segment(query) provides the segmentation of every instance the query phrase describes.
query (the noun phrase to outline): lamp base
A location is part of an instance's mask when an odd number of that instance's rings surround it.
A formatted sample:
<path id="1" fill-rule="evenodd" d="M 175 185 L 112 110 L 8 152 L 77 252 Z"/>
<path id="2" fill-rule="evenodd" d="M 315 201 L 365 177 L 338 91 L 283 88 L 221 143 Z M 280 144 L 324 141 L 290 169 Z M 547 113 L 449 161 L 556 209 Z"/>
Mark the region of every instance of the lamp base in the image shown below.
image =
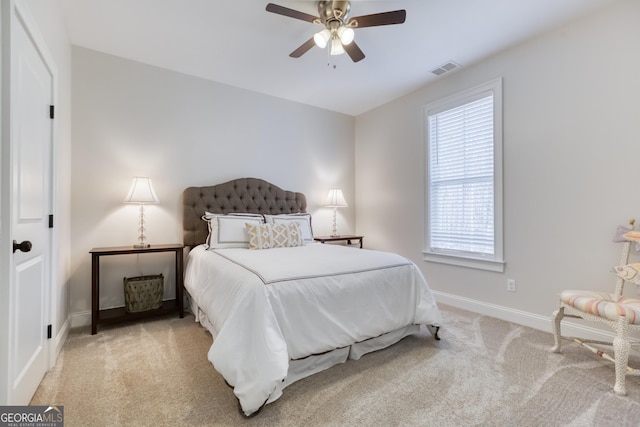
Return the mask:
<path id="1" fill-rule="evenodd" d="M 136 248 L 148 248 L 152 245 L 148 244 L 134 244 L 133 247 Z"/>

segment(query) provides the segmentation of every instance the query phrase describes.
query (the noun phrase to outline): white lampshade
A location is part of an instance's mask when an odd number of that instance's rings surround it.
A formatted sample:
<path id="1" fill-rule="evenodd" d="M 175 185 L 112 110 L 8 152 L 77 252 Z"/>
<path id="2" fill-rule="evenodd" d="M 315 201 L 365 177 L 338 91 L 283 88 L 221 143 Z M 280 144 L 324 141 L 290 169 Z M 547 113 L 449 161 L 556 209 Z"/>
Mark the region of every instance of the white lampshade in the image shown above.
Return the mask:
<path id="1" fill-rule="evenodd" d="M 343 45 L 349 45 L 354 39 L 355 33 L 353 29 L 349 27 L 342 26 L 338 28 L 337 33 Z"/>
<path id="2" fill-rule="evenodd" d="M 324 48 L 326 47 L 328 42 L 331 37 L 331 32 L 327 29 L 326 28 L 321 31 L 315 34 L 314 37 L 314 41 L 316 45 L 320 48 Z"/>
<path id="3" fill-rule="evenodd" d="M 341 189 L 331 189 L 329 192 L 326 200 L 324 206 L 329 207 L 349 207 L 344 197 Z"/>
<path id="4" fill-rule="evenodd" d="M 150 177 L 134 177 L 129 192 L 123 201 L 123 203 L 159 203 L 159 200 L 155 192 Z"/>
<path id="5" fill-rule="evenodd" d="M 339 55 L 345 53 L 345 51 L 339 37 L 335 36 L 334 36 L 331 41 L 330 51 L 330 55 Z"/>

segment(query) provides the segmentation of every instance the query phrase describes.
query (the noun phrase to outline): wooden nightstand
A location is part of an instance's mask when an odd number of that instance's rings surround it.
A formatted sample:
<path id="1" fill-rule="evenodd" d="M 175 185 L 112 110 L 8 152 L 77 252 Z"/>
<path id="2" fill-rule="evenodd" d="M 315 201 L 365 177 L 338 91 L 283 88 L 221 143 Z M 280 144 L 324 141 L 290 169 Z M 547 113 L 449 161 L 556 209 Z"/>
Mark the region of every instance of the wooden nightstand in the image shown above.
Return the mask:
<path id="1" fill-rule="evenodd" d="M 364 236 L 354 235 L 339 235 L 337 236 L 322 236 L 314 237 L 314 240 L 323 243 L 329 242 L 346 241 L 349 246 L 352 240 L 359 240 L 359 244 L 360 248 L 363 248 L 363 240 Z"/>
<path id="2" fill-rule="evenodd" d="M 180 318 L 184 318 L 183 295 L 183 253 L 184 245 L 180 244 L 167 244 L 165 245 L 155 245 L 145 248 L 134 248 L 133 246 L 115 247 L 95 248 L 90 251 L 92 258 L 92 312 L 91 333 L 96 335 L 98 324 L 109 324 L 132 320 L 169 313 L 177 311 Z M 161 252 L 175 252 L 175 272 L 176 300 L 164 301 L 161 308 L 141 312 L 127 313 L 125 307 L 101 310 L 99 309 L 100 271 L 100 257 L 112 255 L 147 254 Z"/>

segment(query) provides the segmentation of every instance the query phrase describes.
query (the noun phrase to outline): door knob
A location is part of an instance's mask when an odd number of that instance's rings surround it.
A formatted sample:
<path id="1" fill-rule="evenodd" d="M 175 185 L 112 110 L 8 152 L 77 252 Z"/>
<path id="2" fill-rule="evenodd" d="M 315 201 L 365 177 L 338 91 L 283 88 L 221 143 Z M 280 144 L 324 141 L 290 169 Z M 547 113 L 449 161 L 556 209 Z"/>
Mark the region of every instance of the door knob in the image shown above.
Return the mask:
<path id="1" fill-rule="evenodd" d="M 30 251 L 32 247 L 32 243 L 29 241 L 24 241 L 18 244 L 16 240 L 13 240 L 13 253 L 15 253 L 17 249 L 23 252 L 28 252 Z"/>

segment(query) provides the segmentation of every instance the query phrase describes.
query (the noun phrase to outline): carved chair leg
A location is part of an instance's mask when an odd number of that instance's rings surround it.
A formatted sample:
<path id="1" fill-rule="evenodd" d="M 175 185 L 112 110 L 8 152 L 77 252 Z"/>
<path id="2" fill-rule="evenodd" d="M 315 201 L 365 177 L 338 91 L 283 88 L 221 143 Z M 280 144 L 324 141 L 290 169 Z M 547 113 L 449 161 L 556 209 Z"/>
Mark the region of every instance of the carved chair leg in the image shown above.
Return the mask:
<path id="1" fill-rule="evenodd" d="M 551 349 L 552 352 L 556 353 L 560 352 L 561 346 L 561 322 L 564 316 L 564 307 L 559 307 L 558 310 L 554 311 L 552 315 L 552 319 L 553 323 L 552 325 L 554 337 L 554 345 Z"/>
<path id="2" fill-rule="evenodd" d="M 615 362 L 615 371 L 616 379 L 614 388 L 614 392 L 619 395 L 626 395 L 626 389 L 625 384 L 628 361 L 631 346 L 628 337 L 629 324 L 626 318 L 620 317 L 616 324 L 616 336 L 613 343 Z"/>

